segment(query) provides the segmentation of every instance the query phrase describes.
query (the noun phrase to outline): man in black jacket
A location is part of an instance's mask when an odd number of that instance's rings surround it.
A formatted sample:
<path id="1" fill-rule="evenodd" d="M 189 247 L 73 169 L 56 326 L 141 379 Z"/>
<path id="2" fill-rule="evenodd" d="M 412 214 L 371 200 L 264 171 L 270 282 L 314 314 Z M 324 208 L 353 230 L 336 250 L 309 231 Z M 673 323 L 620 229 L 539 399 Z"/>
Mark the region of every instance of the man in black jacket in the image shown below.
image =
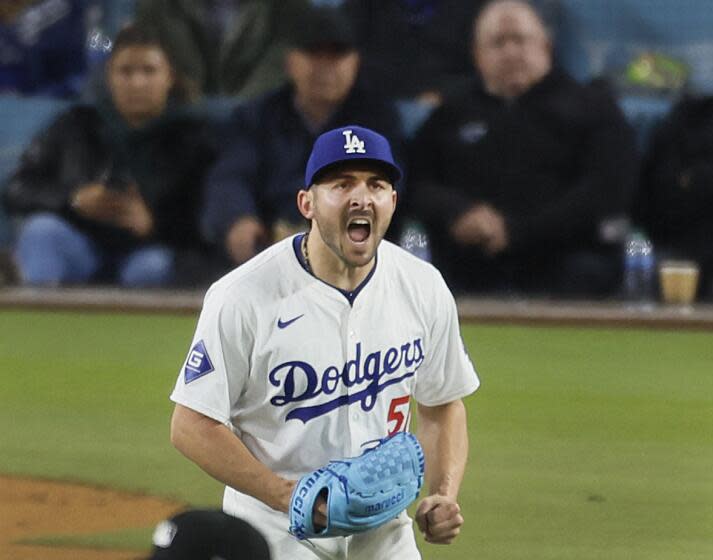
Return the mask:
<path id="1" fill-rule="evenodd" d="M 330 8 L 313 8 L 298 23 L 285 58 L 290 84 L 237 108 L 230 121 L 222 152 L 207 181 L 205 204 L 201 224 L 204 238 L 224 249 L 233 264 L 243 263 L 271 243 L 304 228 L 304 221 L 296 210 L 295 195 L 303 185 L 303 167 L 316 137 L 326 129 L 353 124 L 376 129 L 395 143 L 398 132 L 398 118 L 392 105 L 385 99 L 375 97 L 354 86 L 361 62 L 352 28 L 343 12 Z"/>
<path id="2" fill-rule="evenodd" d="M 601 87 L 580 85 L 553 66 L 551 39 L 542 18 L 529 3 L 519 0 L 497 0 L 487 3 L 474 21 L 473 54 L 481 82 L 459 93 L 432 115 L 417 137 L 411 159 L 412 212 L 426 223 L 432 238 L 434 259 L 454 288 L 461 291 L 538 292 L 596 295 L 610 293 L 617 287 L 618 249 L 602 242 L 602 224 L 610 218 L 624 214 L 635 185 L 637 161 L 633 134 L 609 93 Z"/>

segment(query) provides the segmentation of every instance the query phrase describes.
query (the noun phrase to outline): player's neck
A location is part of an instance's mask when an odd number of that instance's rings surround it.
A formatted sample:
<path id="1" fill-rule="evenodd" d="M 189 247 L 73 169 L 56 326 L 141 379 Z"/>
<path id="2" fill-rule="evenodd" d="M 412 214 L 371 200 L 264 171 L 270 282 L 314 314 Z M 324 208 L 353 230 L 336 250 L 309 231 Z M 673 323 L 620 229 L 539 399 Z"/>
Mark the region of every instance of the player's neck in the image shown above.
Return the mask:
<path id="1" fill-rule="evenodd" d="M 328 284 L 345 291 L 353 291 L 364 281 L 375 265 L 374 257 L 366 265 L 360 266 L 350 265 L 336 255 L 324 242 L 321 238 L 318 231 L 313 231 L 305 235 L 306 242 L 302 244 L 303 255 L 308 268 L 313 275 Z"/>

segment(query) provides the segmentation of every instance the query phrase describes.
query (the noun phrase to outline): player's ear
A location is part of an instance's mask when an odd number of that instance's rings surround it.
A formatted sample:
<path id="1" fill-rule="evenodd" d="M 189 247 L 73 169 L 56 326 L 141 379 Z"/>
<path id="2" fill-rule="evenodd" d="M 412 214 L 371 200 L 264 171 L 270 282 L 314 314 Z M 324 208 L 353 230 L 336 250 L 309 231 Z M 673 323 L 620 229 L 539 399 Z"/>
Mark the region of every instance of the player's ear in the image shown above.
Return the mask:
<path id="1" fill-rule="evenodd" d="M 311 189 L 309 190 L 300 190 L 297 195 L 297 203 L 298 209 L 302 215 L 305 219 L 310 220 L 313 218 L 313 193 Z"/>

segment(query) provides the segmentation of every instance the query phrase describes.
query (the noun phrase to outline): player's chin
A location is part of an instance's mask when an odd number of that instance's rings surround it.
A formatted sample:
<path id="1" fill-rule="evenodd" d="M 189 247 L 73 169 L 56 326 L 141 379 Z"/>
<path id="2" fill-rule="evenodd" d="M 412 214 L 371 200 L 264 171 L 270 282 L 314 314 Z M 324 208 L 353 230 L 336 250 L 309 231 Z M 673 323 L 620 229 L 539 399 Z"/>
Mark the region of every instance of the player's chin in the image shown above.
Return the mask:
<path id="1" fill-rule="evenodd" d="M 356 242 L 349 240 L 345 243 L 344 252 L 347 261 L 351 266 L 356 267 L 364 266 L 370 263 L 374 256 L 376 251 L 376 244 L 371 240 L 368 239 L 364 241 Z"/>
<path id="2" fill-rule="evenodd" d="M 365 252 L 351 252 L 347 253 L 347 260 L 350 265 L 357 268 L 362 267 L 367 265 L 373 260 L 375 252 L 372 250 Z"/>

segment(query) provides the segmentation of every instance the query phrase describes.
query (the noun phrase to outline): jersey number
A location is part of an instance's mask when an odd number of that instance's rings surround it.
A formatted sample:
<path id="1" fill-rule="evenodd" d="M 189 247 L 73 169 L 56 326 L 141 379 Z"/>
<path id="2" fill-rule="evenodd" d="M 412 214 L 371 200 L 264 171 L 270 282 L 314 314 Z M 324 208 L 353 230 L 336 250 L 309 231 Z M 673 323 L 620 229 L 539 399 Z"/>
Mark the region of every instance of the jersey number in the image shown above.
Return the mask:
<path id="1" fill-rule="evenodd" d="M 388 422 L 395 422 L 395 426 L 388 433 L 389 436 L 401 431 L 402 427 L 405 428 L 404 424 L 407 418 L 399 408 L 403 409 L 405 406 L 408 410 L 409 404 L 410 396 L 406 395 L 392 400 L 389 407 L 388 418 Z"/>

